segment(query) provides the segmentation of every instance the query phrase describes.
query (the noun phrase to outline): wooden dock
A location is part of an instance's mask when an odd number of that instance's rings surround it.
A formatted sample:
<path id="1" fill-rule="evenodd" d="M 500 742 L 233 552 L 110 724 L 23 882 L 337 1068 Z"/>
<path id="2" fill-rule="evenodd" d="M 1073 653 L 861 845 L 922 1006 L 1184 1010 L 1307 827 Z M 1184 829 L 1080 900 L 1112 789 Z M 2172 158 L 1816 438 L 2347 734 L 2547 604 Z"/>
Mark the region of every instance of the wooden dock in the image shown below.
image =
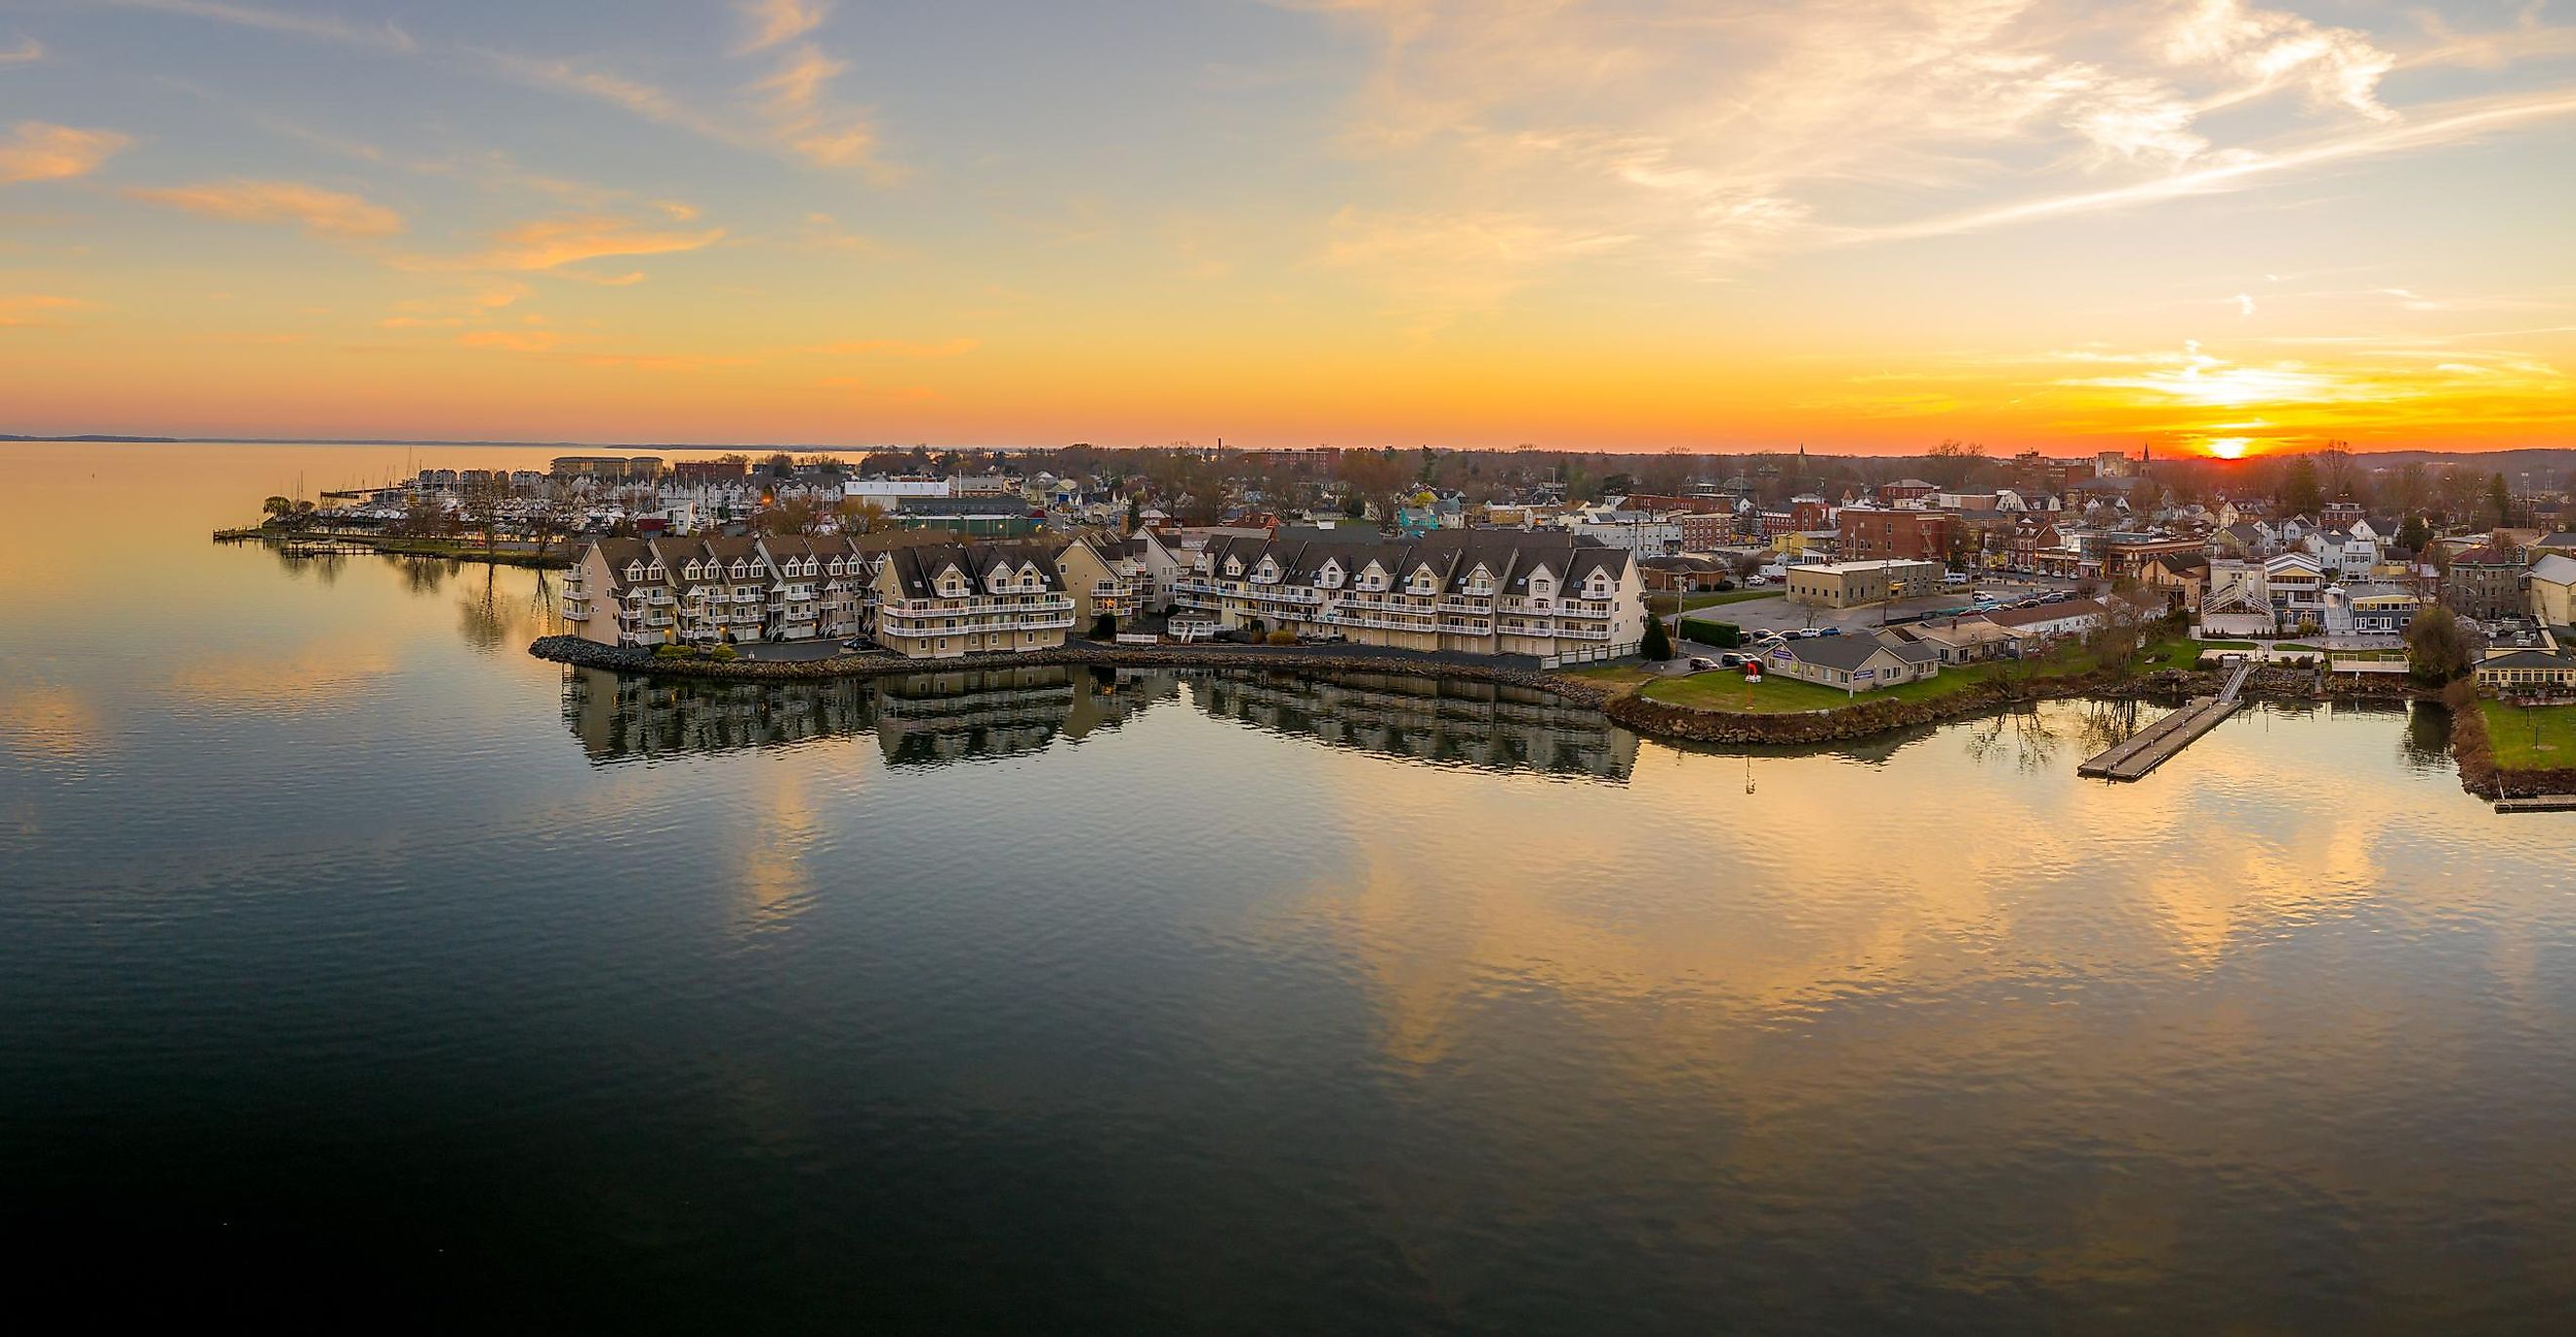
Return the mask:
<path id="1" fill-rule="evenodd" d="M 2498 813 L 2576 811 L 2576 795 L 2561 794 L 2501 798 L 2494 803 L 2494 810 Z"/>
<path id="2" fill-rule="evenodd" d="M 2125 781 L 2140 779 L 2234 713 L 2241 704 L 2239 694 L 2252 666 L 2250 662 L 2240 664 L 2220 696 L 2200 697 L 2078 766 L 2078 776 Z"/>

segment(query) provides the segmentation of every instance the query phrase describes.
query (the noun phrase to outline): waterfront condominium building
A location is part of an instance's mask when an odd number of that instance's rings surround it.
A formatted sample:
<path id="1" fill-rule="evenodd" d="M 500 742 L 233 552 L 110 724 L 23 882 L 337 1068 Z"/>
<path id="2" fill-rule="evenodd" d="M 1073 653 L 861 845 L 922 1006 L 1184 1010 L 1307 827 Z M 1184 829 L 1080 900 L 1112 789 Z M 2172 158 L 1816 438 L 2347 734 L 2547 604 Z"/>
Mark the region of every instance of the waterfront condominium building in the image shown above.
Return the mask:
<path id="1" fill-rule="evenodd" d="M 1056 568 L 1067 593 L 1073 600 L 1077 628 L 1087 628 L 1104 613 L 1124 626 L 1141 613 L 1160 612 L 1169 607 L 1171 586 L 1180 569 L 1179 559 L 1150 533 L 1126 538 L 1076 538 L 1057 551 Z"/>
<path id="2" fill-rule="evenodd" d="M 875 641 L 887 650 L 913 658 L 951 658 L 974 654 L 1029 651 L 1061 646 L 1074 622 L 1074 605 L 1051 550 L 1032 544 L 926 544 L 888 551 L 875 573 L 876 614 Z"/>
<path id="3" fill-rule="evenodd" d="M 563 616 L 575 635 L 615 645 L 701 644 L 855 636 L 869 621 L 873 570 L 884 554 L 865 551 L 847 537 L 695 537 L 607 538 L 594 541 L 564 579 Z"/>
<path id="4" fill-rule="evenodd" d="M 1282 530 L 1274 536 L 1213 539 L 1176 581 L 1174 603 L 1226 627 L 1339 635 L 1353 642 L 1417 650 L 1547 657 L 1605 657 L 1635 652 L 1645 631 L 1641 576 L 1634 554 L 1560 532 L 1485 530 L 1435 532 L 1409 541 L 1325 531 Z"/>

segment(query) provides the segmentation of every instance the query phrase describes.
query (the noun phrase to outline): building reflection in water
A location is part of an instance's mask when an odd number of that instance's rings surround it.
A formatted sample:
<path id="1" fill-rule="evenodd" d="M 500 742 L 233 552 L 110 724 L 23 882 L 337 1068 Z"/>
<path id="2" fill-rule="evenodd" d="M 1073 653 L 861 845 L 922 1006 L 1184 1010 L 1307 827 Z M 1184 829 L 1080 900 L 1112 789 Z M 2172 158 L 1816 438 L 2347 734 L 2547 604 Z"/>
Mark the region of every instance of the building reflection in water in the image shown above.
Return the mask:
<path id="1" fill-rule="evenodd" d="M 1636 759 L 1637 737 L 1594 710 L 1567 706 L 1543 693 L 1523 689 L 1386 674 L 1341 674 L 1307 678 L 1230 671 L 1196 679 L 1193 690 L 1202 709 L 1214 717 L 1340 746 L 1433 763 L 1626 781 Z"/>
<path id="2" fill-rule="evenodd" d="M 807 683 L 714 683 L 632 677 L 596 670 L 567 670 L 562 703 L 565 721 L 593 762 L 612 763 L 673 755 L 792 746 L 813 740 L 873 735 L 889 764 L 923 765 L 1020 755 L 1116 726 L 1156 703 L 1178 698 L 1184 677 L 1202 711 L 1217 718 L 1332 745 L 1439 764 L 1625 781 L 1634 765 L 1638 740 L 1594 710 L 1564 706 L 1535 691 L 1382 675 L 1292 678 L 1255 674 L 1033 667 Z"/>
<path id="3" fill-rule="evenodd" d="M 1058 737 L 1077 740 L 1178 695 L 1178 675 L 1167 672 L 1118 672 L 1036 667 L 1000 671 L 932 673 L 884 679 L 781 683 L 717 683 L 632 677 L 596 670 L 569 670 L 565 677 L 563 708 L 566 723 L 594 763 L 612 763 L 674 755 L 791 746 L 817 740 L 872 735 L 890 764 L 921 765 L 1016 755 L 1041 749 Z"/>

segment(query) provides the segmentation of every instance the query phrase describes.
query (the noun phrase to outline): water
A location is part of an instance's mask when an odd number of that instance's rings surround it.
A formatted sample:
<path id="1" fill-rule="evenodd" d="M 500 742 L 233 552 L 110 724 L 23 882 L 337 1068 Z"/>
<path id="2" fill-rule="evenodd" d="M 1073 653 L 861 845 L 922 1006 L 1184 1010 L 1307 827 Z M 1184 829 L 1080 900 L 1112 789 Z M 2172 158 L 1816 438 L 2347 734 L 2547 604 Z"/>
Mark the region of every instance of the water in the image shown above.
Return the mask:
<path id="1" fill-rule="evenodd" d="M 2556 1330 L 2576 1294 L 2576 927 L 2567 815 L 2498 817 L 2457 789 L 2436 719 L 2386 711 L 2252 709 L 2135 786 L 2075 779 L 2118 708 L 2069 703 L 1833 750 L 1720 754 L 1640 741 L 1589 713 L 1453 687 L 1035 671 L 838 686 L 666 688 L 559 670 L 521 652 L 548 619 L 535 573 L 365 558 L 306 564 L 205 540 L 272 492 L 383 477 L 400 448 L 0 446 L 0 1217 L 26 1275 L 205 1276 L 279 1303 L 354 1282 L 397 1309 L 498 1326 L 1503 1331 Z M 517 463 L 545 452 L 451 451 L 438 464 Z"/>

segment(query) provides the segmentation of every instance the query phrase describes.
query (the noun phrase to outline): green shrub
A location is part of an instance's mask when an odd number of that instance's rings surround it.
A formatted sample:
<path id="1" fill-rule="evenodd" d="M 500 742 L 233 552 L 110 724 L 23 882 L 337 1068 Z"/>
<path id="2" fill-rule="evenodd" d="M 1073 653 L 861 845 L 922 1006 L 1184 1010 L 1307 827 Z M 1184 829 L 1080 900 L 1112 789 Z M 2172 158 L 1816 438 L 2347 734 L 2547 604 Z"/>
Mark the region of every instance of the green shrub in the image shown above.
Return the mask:
<path id="1" fill-rule="evenodd" d="M 1723 649 L 1737 648 L 1743 644 L 1742 630 L 1738 624 L 1723 621 L 1692 619 L 1685 619 L 1681 625 L 1684 639 Z"/>
<path id="2" fill-rule="evenodd" d="M 720 661 L 731 661 L 736 660 L 740 657 L 738 649 L 731 645 L 717 645 L 707 652 L 707 657 Z"/>
<path id="3" fill-rule="evenodd" d="M 1280 629 L 1268 633 L 1267 640 L 1270 645 L 1294 645 L 1297 641 L 1297 636 L 1292 630 Z"/>
<path id="4" fill-rule="evenodd" d="M 653 656 L 658 659 L 675 659 L 690 656 L 693 652 L 690 647 L 674 644 L 666 644 L 655 647 Z"/>

